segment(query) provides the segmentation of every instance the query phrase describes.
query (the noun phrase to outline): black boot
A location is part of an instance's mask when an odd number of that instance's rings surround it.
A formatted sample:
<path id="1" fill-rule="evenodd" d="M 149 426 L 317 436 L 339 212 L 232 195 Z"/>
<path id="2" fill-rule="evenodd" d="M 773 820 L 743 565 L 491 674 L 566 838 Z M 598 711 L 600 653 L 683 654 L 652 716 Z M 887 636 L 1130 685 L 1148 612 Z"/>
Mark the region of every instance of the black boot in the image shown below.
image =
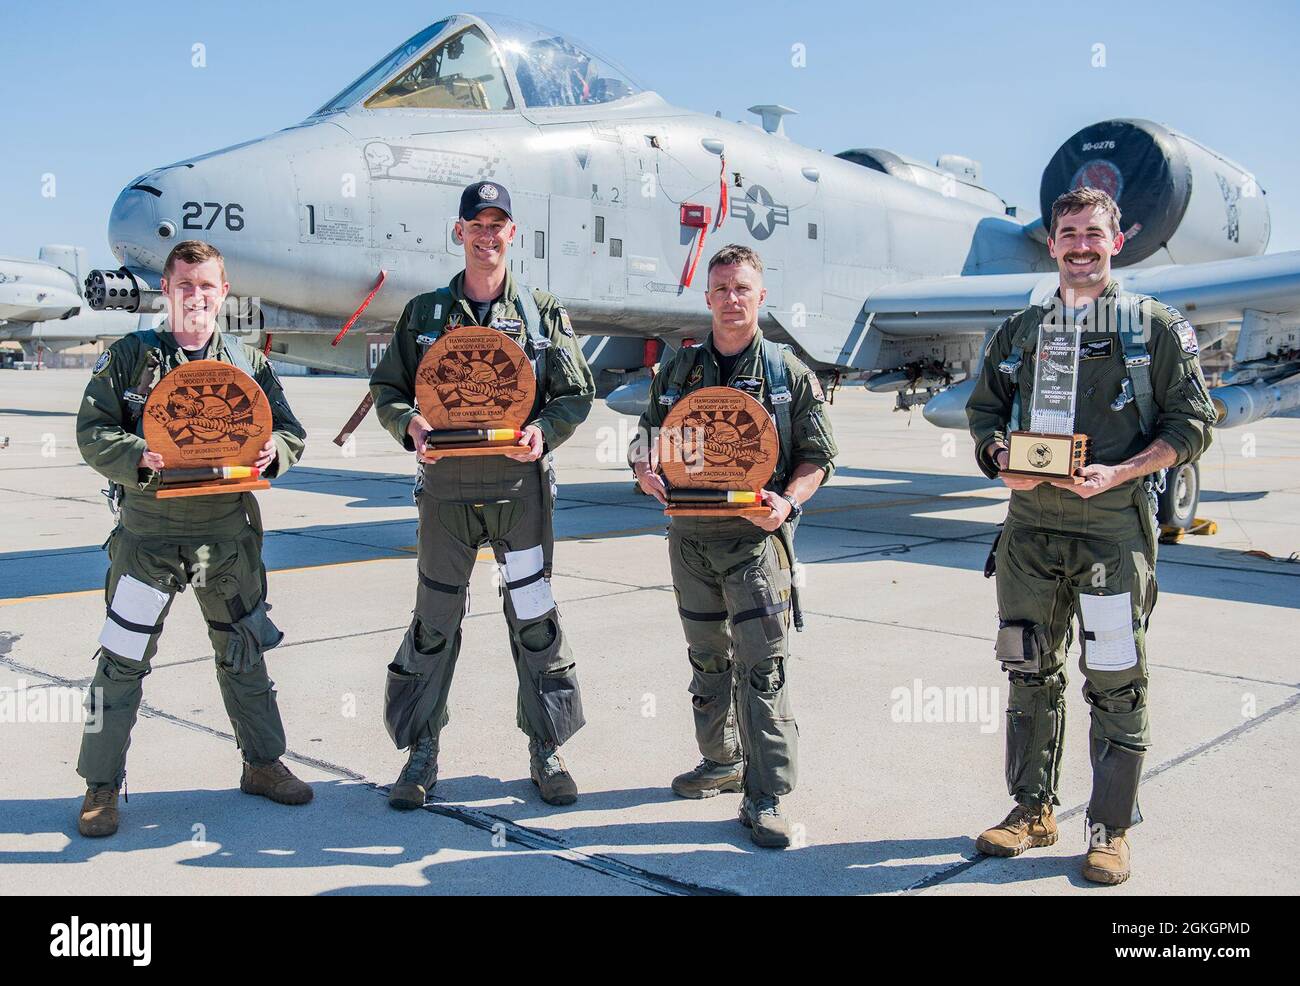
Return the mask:
<path id="1" fill-rule="evenodd" d="M 398 779 L 390 789 L 389 802 L 391 807 L 401 810 L 410 810 L 422 807 L 436 782 L 438 774 L 438 739 L 426 729 L 410 749 L 408 760 Z"/>

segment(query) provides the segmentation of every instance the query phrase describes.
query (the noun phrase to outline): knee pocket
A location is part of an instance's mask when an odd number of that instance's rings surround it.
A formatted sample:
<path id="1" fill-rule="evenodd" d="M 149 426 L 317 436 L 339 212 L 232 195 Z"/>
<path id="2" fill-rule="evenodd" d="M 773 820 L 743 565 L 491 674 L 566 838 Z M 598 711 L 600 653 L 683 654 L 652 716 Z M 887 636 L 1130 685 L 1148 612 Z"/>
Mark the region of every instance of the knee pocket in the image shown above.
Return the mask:
<path id="1" fill-rule="evenodd" d="M 561 657 L 559 626 L 552 620 L 547 619 L 536 625 L 540 632 L 549 637 L 549 643 L 542 648 L 531 649 L 521 635 L 520 659 L 525 663 L 528 679 L 539 703 L 543 721 L 537 724 L 544 729 L 547 739 L 556 746 L 563 744 L 586 723 L 575 664 Z"/>
<path id="2" fill-rule="evenodd" d="M 138 663 L 122 657 L 106 649 L 100 649 L 100 669 L 103 676 L 111 682 L 124 683 L 136 682 L 151 673 L 151 669 L 144 663 Z"/>
<path id="3" fill-rule="evenodd" d="M 519 639 L 525 648 L 532 651 L 545 651 L 553 645 L 559 636 L 555 621 L 550 618 L 523 625 L 519 631 Z"/>
<path id="4" fill-rule="evenodd" d="M 417 616 L 408 628 L 393 662 L 388 665 L 385 688 L 384 721 L 387 732 L 400 750 L 412 745 L 432 715 L 440 696 L 446 689 L 452 666 L 452 649 L 447 646 L 447 639 L 438 634 L 431 634 L 432 641 L 425 638 L 426 632 Z"/>
<path id="5" fill-rule="evenodd" d="M 780 691 L 785 684 L 784 663 L 780 658 L 770 661 L 764 661 L 749 670 L 750 687 L 756 691 L 768 694 L 774 694 Z"/>

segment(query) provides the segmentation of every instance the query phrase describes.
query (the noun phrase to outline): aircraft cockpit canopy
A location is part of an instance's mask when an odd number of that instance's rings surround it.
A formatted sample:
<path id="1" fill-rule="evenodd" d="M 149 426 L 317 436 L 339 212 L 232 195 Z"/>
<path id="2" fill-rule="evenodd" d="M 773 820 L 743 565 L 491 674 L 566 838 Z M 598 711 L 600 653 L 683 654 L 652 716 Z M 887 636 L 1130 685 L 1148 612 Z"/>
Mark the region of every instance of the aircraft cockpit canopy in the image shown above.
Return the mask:
<path id="1" fill-rule="evenodd" d="M 481 16 L 457 15 L 429 26 L 392 51 L 317 113 L 338 111 L 362 102 L 366 109 L 433 109 L 499 111 L 521 108 L 562 108 L 608 103 L 640 93 L 644 89 L 616 65 L 571 38 L 529 23 L 494 15 Z"/>
<path id="2" fill-rule="evenodd" d="M 507 64 L 517 81 L 524 104 L 532 108 L 579 106 L 611 102 L 643 92 L 643 88 L 618 66 L 574 39 L 526 22 L 495 16 L 489 19 Z"/>

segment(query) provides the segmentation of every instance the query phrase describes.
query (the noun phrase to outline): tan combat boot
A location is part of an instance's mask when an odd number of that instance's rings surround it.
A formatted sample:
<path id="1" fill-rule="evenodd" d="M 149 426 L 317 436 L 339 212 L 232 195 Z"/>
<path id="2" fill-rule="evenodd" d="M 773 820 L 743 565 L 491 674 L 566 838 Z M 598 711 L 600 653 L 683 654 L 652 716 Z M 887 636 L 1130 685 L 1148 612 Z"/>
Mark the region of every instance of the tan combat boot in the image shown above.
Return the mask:
<path id="1" fill-rule="evenodd" d="M 263 796 L 278 803 L 289 805 L 299 805 L 309 803 L 313 798 L 313 791 L 310 786 L 293 775 L 279 759 L 268 764 L 257 766 L 245 760 L 240 785 L 241 791 L 251 795 Z"/>
<path id="2" fill-rule="evenodd" d="M 738 813 L 739 820 L 745 827 L 750 828 L 751 841 L 760 847 L 771 848 L 785 848 L 791 845 L 792 833 L 789 820 L 781 810 L 778 797 L 760 794 L 753 799 L 747 796 L 743 797 Z"/>
<path id="3" fill-rule="evenodd" d="M 976 840 L 976 850 L 986 855 L 1005 857 L 1016 857 L 1027 849 L 1053 845 L 1058 841 L 1059 833 L 1051 805 L 1027 806 L 1018 804 L 1000 824 L 983 832 Z"/>
<path id="4" fill-rule="evenodd" d="M 722 792 L 741 792 L 743 777 L 743 761 L 732 764 L 723 764 L 704 757 L 695 768 L 677 776 L 672 781 L 671 788 L 674 794 L 680 797 L 692 799 L 701 799 L 715 796 Z"/>
<path id="5" fill-rule="evenodd" d="M 558 806 L 571 804 L 576 801 L 577 787 L 563 760 L 556 751 L 556 747 L 530 742 L 530 776 L 545 803 Z"/>
<path id="6" fill-rule="evenodd" d="M 1089 826 L 1088 850 L 1082 868 L 1082 876 L 1091 882 L 1116 886 L 1126 881 L 1130 874 L 1130 850 L 1125 830 L 1114 829 L 1108 830 L 1104 825 Z"/>
<path id="7" fill-rule="evenodd" d="M 83 801 L 78 823 L 78 828 L 81 835 L 88 837 L 104 837 L 112 835 L 119 829 L 119 814 L 117 803 L 119 789 L 111 786 L 101 786 L 97 788 L 88 788 Z"/>

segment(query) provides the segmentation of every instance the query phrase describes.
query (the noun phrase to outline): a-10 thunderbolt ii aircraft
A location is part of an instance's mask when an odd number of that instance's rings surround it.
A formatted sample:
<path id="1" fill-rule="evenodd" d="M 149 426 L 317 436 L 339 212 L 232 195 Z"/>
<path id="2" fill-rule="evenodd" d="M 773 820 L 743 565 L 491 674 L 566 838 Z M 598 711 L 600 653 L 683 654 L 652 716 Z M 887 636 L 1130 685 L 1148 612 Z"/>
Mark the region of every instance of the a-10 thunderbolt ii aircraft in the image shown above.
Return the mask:
<path id="1" fill-rule="evenodd" d="M 137 328 L 139 316 L 117 311 L 95 311 L 88 306 L 82 295 L 82 283 L 89 270 L 86 249 L 79 247 L 48 244 L 40 249 L 37 260 L 0 257 L 0 341 L 17 341 L 21 346 L 24 360 L 39 364 L 43 351 L 59 351 L 99 340 L 111 340 Z"/>
<path id="2" fill-rule="evenodd" d="M 945 428 L 965 427 L 963 408 L 987 333 L 1012 311 L 1051 293 L 1057 281 L 1041 219 L 1026 222 L 981 183 L 978 163 L 947 155 L 934 167 L 885 150 L 860 148 L 829 155 L 786 139 L 781 105 L 755 106 L 762 127 L 673 107 L 608 60 L 566 35 L 499 16 L 459 14 L 438 21 L 400 45 L 303 122 L 273 134 L 148 172 L 125 187 L 112 209 L 108 237 L 123 270 L 91 275 L 92 304 L 145 306 L 170 246 L 184 237 L 210 240 L 224 252 L 234 294 L 261 302 L 239 316 L 277 359 L 358 373 L 374 362 L 408 298 L 447 282 L 464 261 L 453 230 L 461 188 L 488 177 L 510 188 L 519 234 L 510 261 L 519 277 L 562 298 L 596 368 L 625 375 L 609 401 L 631 413 L 644 403 L 658 346 L 703 336 L 709 325 L 697 263 L 712 247 L 733 241 L 756 246 L 767 265 L 764 333 L 789 344 L 829 381 L 844 373 L 866 373 L 868 388 L 899 391 L 900 406 L 926 402 L 926 418 Z M 1114 120 L 1087 127 L 1063 144 L 1046 166 L 1039 198 L 1044 213 L 1056 195 L 1078 183 L 1106 187 L 1122 205 L 1128 243 L 1117 259 L 1121 282 L 1179 308 L 1196 326 L 1203 348 L 1236 346 L 1207 364 L 1221 385 L 1213 391 L 1226 427 L 1300 405 L 1300 252 L 1263 256 L 1270 230 L 1265 194 L 1248 171 L 1184 135 L 1145 120 Z M 1172 477 L 1161 518 L 1185 525 L 1195 512 L 1198 484 L 1194 467 Z"/>

